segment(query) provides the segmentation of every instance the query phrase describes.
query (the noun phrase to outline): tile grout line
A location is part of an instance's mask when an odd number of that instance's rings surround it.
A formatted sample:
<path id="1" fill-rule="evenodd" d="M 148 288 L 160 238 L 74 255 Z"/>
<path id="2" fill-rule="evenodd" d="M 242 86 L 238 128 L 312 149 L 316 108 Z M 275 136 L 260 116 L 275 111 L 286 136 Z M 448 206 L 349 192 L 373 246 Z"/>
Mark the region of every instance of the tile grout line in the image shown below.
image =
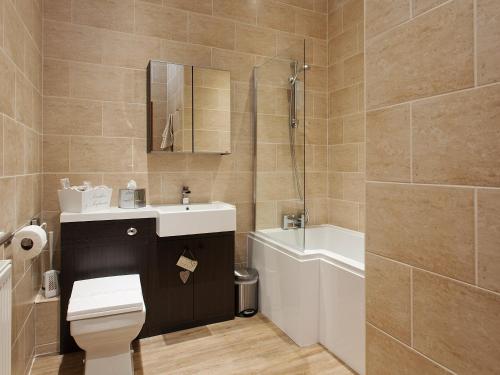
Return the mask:
<path id="1" fill-rule="evenodd" d="M 410 184 L 413 184 L 414 180 L 413 169 L 414 168 L 413 157 L 414 150 L 413 149 L 413 105 L 411 101 L 409 104 L 409 119 L 410 135 L 409 139 L 410 143 L 409 145 L 410 159 L 410 176 L 409 180 Z"/>
<path id="2" fill-rule="evenodd" d="M 474 188 L 474 256 L 475 264 L 474 262 L 475 272 L 475 285 L 479 287 L 479 262 L 478 255 L 479 257 L 478 250 L 478 197 L 478 187 Z"/>
<path id="3" fill-rule="evenodd" d="M 478 15 L 477 10 L 477 0 L 473 0 L 473 51 L 473 55 L 474 77 L 474 87 L 478 87 L 478 66 L 477 45 L 477 19 Z"/>
<path id="4" fill-rule="evenodd" d="M 413 302 L 414 298 L 414 294 L 413 273 L 413 267 L 410 266 L 410 345 L 413 349 L 414 347 L 414 306 Z"/>
<path id="5" fill-rule="evenodd" d="M 382 258 L 390 262 L 393 262 L 407 267 L 409 266 L 418 271 L 430 274 L 436 277 L 442 278 L 461 285 L 463 286 L 472 288 L 480 290 L 486 293 L 489 293 L 496 296 L 500 296 L 500 292 L 495 291 L 473 284 L 473 283 L 457 279 L 450 276 L 445 275 L 414 265 L 410 265 L 399 260 L 393 259 L 375 252 L 372 250 L 366 252 L 377 257 Z"/>
<path id="6" fill-rule="evenodd" d="M 452 374 L 457 375 L 455 372 L 441 364 L 435 360 L 423 353 L 414 348 L 410 347 L 405 343 L 397 338 L 391 335 L 375 325 L 375 324 L 371 322 L 367 322 L 367 324 L 375 329 L 382 334 L 392 339 L 401 345 L 407 348 L 411 351 L 418 354 L 432 363 L 445 370 L 451 373 Z"/>
<path id="7" fill-rule="evenodd" d="M 445 6 L 451 3 L 456 0 L 445 0 L 444 2 L 436 6 L 418 14 L 413 16 L 413 18 L 409 18 L 395 25 L 372 36 L 367 40 L 365 41 L 372 41 L 378 38 L 380 38 L 384 35 L 396 30 L 398 28 L 404 25 L 406 25 L 414 21 L 414 20 L 429 14 L 436 10 Z"/>

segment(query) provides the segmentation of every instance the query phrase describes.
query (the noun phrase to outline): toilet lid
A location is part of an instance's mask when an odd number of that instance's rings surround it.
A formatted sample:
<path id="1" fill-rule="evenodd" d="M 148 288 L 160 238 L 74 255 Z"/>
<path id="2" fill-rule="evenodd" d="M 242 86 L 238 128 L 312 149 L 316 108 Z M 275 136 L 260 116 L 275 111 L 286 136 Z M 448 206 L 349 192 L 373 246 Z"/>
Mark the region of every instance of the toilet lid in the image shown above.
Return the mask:
<path id="1" fill-rule="evenodd" d="M 132 275 L 116 276 L 83 280 L 74 282 L 67 312 L 67 320 L 69 321 L 100 317 L 137 311 L 141 311 L 144 305 L 140 280 L 139 275 L 134 274 Z"/>

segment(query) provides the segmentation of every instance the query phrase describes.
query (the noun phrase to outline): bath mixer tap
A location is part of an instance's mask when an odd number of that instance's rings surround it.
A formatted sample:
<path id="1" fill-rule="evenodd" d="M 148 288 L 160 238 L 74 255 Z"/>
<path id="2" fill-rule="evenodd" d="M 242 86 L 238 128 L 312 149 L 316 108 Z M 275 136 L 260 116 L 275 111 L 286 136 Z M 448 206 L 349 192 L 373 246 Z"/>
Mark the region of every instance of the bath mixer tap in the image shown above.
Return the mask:
<path id="1" fill-rule="evenodd" d="M 294 215 L 283 215 L 282 229 L 286 230 L 291 229 L 305 228 L 305 216 L 306 215 L 302 214 L 298 217 Z"/>
<path id="2" fill-rule="evenodd" d="M 189 194 L 191 194 L 191 192 L 188 186 L 183 186 L 182 189 L 181 193 L 182 195 L 181 203 L 184 205 L 189 205 L 190 201 Z"/>

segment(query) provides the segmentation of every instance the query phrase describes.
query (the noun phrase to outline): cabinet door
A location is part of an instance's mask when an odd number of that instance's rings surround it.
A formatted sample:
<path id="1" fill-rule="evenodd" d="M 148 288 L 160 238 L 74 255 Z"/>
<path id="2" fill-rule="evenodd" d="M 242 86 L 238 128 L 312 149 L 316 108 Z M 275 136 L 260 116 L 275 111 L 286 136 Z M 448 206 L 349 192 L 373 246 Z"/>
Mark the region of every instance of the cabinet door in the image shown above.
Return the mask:
<path id="1" fill-rule="evenodd" d="M 193 274 L 184 285 L 179 274 L 182 269 L 176 265 L 179 258 L 183 253 L 185 249 L 189 249 L 190 245 L 189 241 L 184 239 L 169 239 L 163 238 L 159 240 L 155 255 L 151 260 L 150 269 L 151 281 L 150 279 L 151 294 L 152 334 L 160 334 L 184 328 L 190 326 L 193 321 Z"/>
<path id="2" fill-rule="evenodd" d="M 206 322 L 215 321 L 222 319 L 230 319 L 234 317 L 234 235 L 231 234 L 214 237 L 207 237 L 194 240 L 194 253 L 198 261 L 198 265 L 194 273 L 194 320 Z"/>

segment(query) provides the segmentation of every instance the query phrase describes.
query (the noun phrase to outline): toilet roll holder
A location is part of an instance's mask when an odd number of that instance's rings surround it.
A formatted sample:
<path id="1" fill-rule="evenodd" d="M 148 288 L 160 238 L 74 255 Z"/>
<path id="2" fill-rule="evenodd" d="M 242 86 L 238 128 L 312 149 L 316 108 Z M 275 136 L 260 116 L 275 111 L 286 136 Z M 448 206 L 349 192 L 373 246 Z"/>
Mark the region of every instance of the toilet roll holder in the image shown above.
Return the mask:
<path id="1" fill-rule="evenodd" d="M 24 227 L 24 226 L 13 232 L 11 232 L 3 233 L 0 237 L 0 246 L 5 245 L 9 245 L 12 241 L 13 238 L 16 233 Z M 42 223 L 40 226 L 40 218 L 34 218 L 31 219 L 29 223 L 26 225 L 38 225 L 45 229 L 47 225 L 46 223 Z"/>

